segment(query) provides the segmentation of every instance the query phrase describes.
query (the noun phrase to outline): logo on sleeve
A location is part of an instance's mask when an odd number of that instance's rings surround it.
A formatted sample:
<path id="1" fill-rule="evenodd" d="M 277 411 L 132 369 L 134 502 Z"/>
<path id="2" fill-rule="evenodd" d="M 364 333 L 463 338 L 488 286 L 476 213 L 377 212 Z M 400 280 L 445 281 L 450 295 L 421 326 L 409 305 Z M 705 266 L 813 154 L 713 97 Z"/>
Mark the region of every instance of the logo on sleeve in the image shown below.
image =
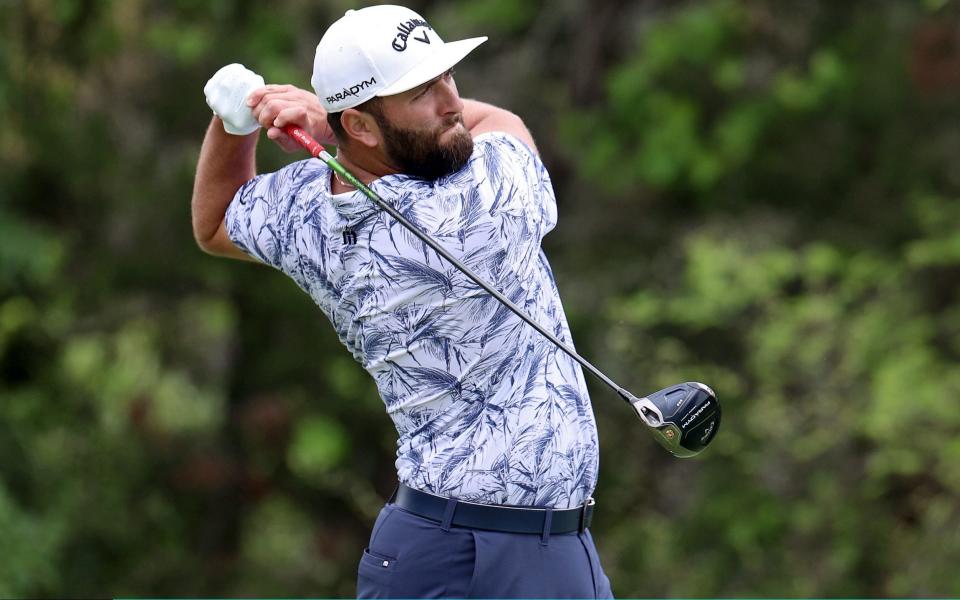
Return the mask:
<path id="1" fill-rule="evenodd" d="M 393 49 L 399 52 L 403 52 L 407 48 L 408 38 L 427 44 L 431 43 L 427 30 L 432 30 L 432 28 L 425 20 L 419 19 L 411 19 L 401 23 L 397 27 L 398 32 L 393 40 L 392 45 Z M 423 28 L 419 35 L 413 36 L 411 35 L 417 28 Z"/>

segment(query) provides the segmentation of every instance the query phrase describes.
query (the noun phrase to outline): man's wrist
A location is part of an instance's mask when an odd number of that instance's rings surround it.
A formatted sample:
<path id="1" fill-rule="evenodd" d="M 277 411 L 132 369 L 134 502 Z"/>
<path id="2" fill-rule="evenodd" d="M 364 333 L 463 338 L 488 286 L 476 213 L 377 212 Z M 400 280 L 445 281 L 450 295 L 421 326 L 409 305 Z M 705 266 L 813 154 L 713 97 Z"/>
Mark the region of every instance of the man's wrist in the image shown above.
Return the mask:
<path id="1" fill-rule="evenodd" d="M 210 127 L 211 131 L 220 139 L 227 143 L 231 142 L 240 145 L 253 143 L 254 145 L 259 137 L 260 127 L 247 134 L 233 134 L 228 132 L 224 126 L 224 122 L 218 115 L 214 114 Z"/>

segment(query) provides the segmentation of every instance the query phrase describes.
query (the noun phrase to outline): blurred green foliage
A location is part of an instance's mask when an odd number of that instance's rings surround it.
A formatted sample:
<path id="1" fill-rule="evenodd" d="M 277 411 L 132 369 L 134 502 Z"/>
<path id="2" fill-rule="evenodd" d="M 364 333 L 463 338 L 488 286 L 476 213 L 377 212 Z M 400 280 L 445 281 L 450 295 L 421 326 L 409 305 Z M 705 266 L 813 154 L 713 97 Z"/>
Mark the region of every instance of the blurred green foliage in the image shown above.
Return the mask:
<path id="1" fill-rule="evenodd" d="M 492 39 L 457 70 L 461 94 L 502 104 L 527 119 L 554 178 L 562 218 L 546 243 L 580 351 L 636 393 L 692 378 L 713 384 L 725 406 L 725 420 L 716 444 L 697 461 L 678 461 L 663 454 L 605 388 L 591 387 L 603 448 L 594 536 L 618 596 L 941 596 L 960 591 L 960 586 L 960 273 L 960 3 L 953 0 L 828 2 L 742 0 L 561 2 L 456 0 L 412 3 L 448 38 L 488 34 Z M 370 380 L 342 348 L 311 301 L 273 270 L 206 257 L 192 244 L 189 207 L 193 170 L 208 114 L 200 89 L 222 63 L 243 62 L 272 80 L 308 87 L 313 49 L 324 29 L 352 2 L 195 2 L 27 0 L 6 4 L 0 30 L 0 428 L 0 596 L 167 595 L 349 596 L 370 525 L 393 484 L 394 431 Z M 263 143 L 260 168 L 274 169 L 292 158 Z"/>

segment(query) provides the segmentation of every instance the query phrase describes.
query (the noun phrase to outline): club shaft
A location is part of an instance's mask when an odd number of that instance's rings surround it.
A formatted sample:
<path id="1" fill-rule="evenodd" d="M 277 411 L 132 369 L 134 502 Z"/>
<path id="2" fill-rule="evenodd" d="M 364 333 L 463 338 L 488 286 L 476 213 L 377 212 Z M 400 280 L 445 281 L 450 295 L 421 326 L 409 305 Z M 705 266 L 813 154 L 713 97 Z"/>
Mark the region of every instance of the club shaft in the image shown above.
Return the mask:
<path id="1" fill-rule="evenodd" d="M 519 307 L 451 254 L 431 237 L 421 231 L 395 208 L 384 200 L 345 168 L 317 142 L 299 127 L 287 126 L 285 132 L 295 139 L 314 156 L 321 160 L 337 173 L 340 177 L 354 186 L 379 207 L 471 280 L 576 361 L 583 367 L 615 391 L 628 403 L 634 396 L 618 385 L 578 353 L 571 347 L 538 323 Z"/>

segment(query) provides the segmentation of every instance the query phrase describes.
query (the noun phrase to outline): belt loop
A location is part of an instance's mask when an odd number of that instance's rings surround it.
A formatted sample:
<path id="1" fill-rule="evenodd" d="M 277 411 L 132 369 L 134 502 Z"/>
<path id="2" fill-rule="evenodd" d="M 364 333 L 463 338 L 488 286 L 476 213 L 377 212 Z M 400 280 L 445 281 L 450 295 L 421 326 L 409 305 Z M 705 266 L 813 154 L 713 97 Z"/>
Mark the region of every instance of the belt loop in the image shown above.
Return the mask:
<path id="1" fill-rule="evenodd" d="M 544 521 L 540 544 L 542 546 L 547 546 L 549 542 L 549 538 L 551 533 L 553 510 L 552 508 L 546 508 L 544 514 Z"/>
<path id="2" fill-rule="evenodd" d="M 453 498 L 448 498 L 444 513 L 443 521 L 441 525 L 441 529 L 446 532 L 449 532 L 458 501 Z"/>
<path id="3" fill-rule="evenodd" d="M 392 504 L 395 502 L 400 486 L 399 482 L 389 497 L 386 503 L 387 505 Z"/>
<path id="4" fill-rule="evenodd" d="M 592 509 L 595 504 L 595 500 L 591 497 L 588 497 L 581 508 L 578 526 L 578 533 L 582 534 L 589 525 L 589 518 L 588 511 L 592 514 Z"/>

